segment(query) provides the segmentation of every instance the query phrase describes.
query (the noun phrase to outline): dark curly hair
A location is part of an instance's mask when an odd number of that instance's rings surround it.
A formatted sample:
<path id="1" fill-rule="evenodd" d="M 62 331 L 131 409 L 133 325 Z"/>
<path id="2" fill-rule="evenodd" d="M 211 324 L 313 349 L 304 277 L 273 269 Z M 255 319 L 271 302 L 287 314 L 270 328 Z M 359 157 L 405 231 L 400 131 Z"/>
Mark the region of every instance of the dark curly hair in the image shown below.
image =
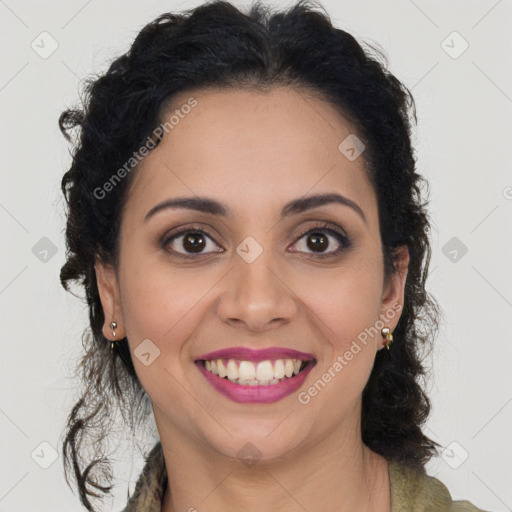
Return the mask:
<path id="1" fill-rule="evenodd" d="M 132 433 L 149 418 L 150 402 L 135 373 L 127 342 L 122 341 L 111 355 L 109 341 L 101 334 L 105 318 L 98 292 L 94 265 L 97 257 L 116 268 L 119 258 L 119 230 L 124 203 L 137 166 L 109 191 L 108 200 L 98 200 L 97 192 L 149 137 L 154 140 L 155 127 L 161 126 L 164 107 L 177 93 L 208 88 L 265 90 L 277 86 L 290 86 L 330 103 L 348 119 L 365 145 L 364 162 L 377 199 L 386 280 L 397 270 L 397 246 L 407 245 L 410 256 L 402 314 L 394 333 L 392 350 L 379 350 L 362 398 L 362 442 L 389 461 L 400 461 L 425 473 L 424 466 L 441 445 L 425 436 L 421 428 L 430 413 L 431 404 L 420 382 L 427 374 L 422 359 L 432 347 L 441 311 L 425 288 L 430 252 L 428 212 L 421 196 L 427 183 L 415 170 L 415 158 L 411 142 L 411 122 L 416 120 L 415 102 L 407 88 L 387 70 L 387 62 L 381 50 L 364 43 L 360 44 L 348 32 L 335 28 L 323 7 L 316 2 L 300 1 L 281 13 L 257 2 L 245 14 L 226 1 L 216 1 L 176 14 L 167 12 L 143 27 L 128 52 L 113 60 L 105 74 L 87 79 L 81 107 L 63 111 L 58 122 L 65 137 L 73 143 L 71 167 L 65 172 L 61 184 L 67 207 L 66 243 L 68 256 L 59 276 L 66 291 L 73 280 L 84 288 L 91 326 L 83 334 L 84 354 L 75 371 L 83 384 L 80 398 L 69 415 L 62 449 L 67 483 L 71 467 L 82 502 L 88 510 L 94 510 L 89 499 L 110 493 L 112 478 L 107 442 L 119 412 Z"/>

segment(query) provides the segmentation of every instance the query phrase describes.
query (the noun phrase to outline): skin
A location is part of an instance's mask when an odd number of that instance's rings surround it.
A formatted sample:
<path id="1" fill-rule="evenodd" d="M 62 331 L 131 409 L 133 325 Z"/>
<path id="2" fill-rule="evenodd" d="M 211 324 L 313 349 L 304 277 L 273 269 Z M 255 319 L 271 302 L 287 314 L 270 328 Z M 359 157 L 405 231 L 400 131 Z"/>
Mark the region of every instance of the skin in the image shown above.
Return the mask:
<path id="1" fill-rule="evenodd" d="M 366 447 L 361 440 L 360 418 L 362 393 L 383 340 L 380 334 L 370 336 L 359 352 L 306 406 L 296 396 L 317 381 L 350 346 L 359 334 L 382 318 L 393 333 L 401 313 L 388 314 L 402 304 L 409 257 L 406 246 L 401 248 L 399 271 L 385 284 L 376 196 L 365 172 L 363 156 L 350 162 L 337 147 L 354 129 L 332 106 L 296 89 L 281 86 L 263 93 L 245 90 L 198 90 L 177 95 L 164 118 L 192 96 L 199 102 L 143 161 L 136 172 L 122 216 L 119 267 L 115 270 L 97 261 L 96 268 L 99 291 L 105 314 L 104 335 L 113 340 L 109 322 L 117 321 L 116 339 L 126 336 L 132 353 L 143 340 L 150 339 L 161 353 L 148 367 L 133 356 L 136 372 L 151 400 L 170 478 L 161 511 L 211 510 L 259 512 L 321 510 L 333 512 L 391 511 L 388 462 Z M 317 364 L 298 391 L 272 404 L 239 404 L 216 392 L 196 367 L 193 359 L 210 351 L 234 346 L 291 348 L 315 354 Z M 155 205 L 169 198 L 197 195 L 213 197 L 234 211 L 232 219 L 185 209 L 164 209 L 144 223 L 145 214 Z M 363 210 L 366 221 L 350 207 L 338 204 L 325 205 L 279 220 L 284 203 L 303 196 L 334 191 L 353 200 Z M 317 249 L 301 233 L 318 226 L 314 221 L 326 221 L 350 238 L 351 245 L 339 254 L 320 260 L 318 254 L 334 252 L 341 244 L 330 235 L 328 247 Z M 183 244 L 183 236 L 162 247 L 159 241 L 175 227 L 192 225 L 209 230 L 201 256 Z M 264 250 L 256 260 L 248 264 L 235 250 L 250 235 Z M 236 453 L 248 442 L 260 452 L 261 460 L 250 466 L 243 465 Z M 191 254 L 195 259 L 185 261 L 171 251 Z"/>

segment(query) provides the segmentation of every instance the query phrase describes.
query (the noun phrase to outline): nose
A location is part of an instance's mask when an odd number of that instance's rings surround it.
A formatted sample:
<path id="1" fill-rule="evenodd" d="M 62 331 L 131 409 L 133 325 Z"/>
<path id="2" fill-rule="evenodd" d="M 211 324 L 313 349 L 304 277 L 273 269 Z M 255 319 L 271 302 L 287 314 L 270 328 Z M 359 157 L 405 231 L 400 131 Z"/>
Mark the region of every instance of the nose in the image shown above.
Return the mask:
<path id="1" fill-rule="evenodd" d="M 270 250 L 264 250 L 256 260 L 249 263 L 235 253 L 233 266 L 223 282 L 224 288 L 219 299 L 217 313 L 222 321 L 234 327 L 244 327 L 248 330 L 257 332 L 270 330 L 290 322 L 297 312 L 297 301 L 283 270 L 274 260 Z"/>

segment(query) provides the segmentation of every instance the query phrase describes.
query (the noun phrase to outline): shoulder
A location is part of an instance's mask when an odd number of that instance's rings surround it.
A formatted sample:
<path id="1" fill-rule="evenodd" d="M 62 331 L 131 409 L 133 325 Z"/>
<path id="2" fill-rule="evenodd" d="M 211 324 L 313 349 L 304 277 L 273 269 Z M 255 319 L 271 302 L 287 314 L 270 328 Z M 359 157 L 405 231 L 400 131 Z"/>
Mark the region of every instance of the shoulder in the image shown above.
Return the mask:
<path id="1" fill-rule="evenodd" d="M 418 470 L 401 463 L 394 461 L 389 461 L 389 469 L 391 489 L 392 512 L 486 512 L 465 500 L 457 501 L 453 501 L 449 491 L 445 485 L 438 479 Z"/>

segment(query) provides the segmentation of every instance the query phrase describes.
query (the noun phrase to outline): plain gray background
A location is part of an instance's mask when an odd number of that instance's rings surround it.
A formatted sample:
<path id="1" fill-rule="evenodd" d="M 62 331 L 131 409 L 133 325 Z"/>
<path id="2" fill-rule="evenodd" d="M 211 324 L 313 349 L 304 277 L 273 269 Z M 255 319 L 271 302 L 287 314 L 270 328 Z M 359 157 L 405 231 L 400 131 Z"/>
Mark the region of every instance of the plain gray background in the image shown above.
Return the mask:
<path id="1" fill-rule="evenodd" d="M 414 138 L 418 156 L 418 170 L 430 180 L 433 250 L 428 288 L 439 302 L 444 315 L 436 345 L 429 388 L 434 407 L 425 432 L 447 448 L 443 456 L 428 463 L 427 471 L 447 485 L 454 499 L 467 499 L 484 510 L 501 511 L 512 510 L 512 396 L 510 320 L 512 316 L 511 256 L 512 182 L 510 147 L 512 100 L 511 44 L 512 8 L 511 1 L 326 0 L 322 3 L 337 26 L 366 41 L 380 45 L 388 56 L 391 71 L 411 89 L 417 103 L 418 125 Z M 0 217 L 2 248 L 0 295 L 2 338 L 0 416 L 1 442 L 0 512 L 83 510 L 64 480 L 60 445 L 66 417 L 77 397 L 69 373 L 81 351 L 81 332 L 87 324 L 86 306 L 60 287 L 59 272 L 64 260 L 64 216 L 59 182 L 69 163 L 68 146 L 57 127 L 59 112 L 77 102 L 80 81 L 90 73 L 105 71 L 108 61 L 125 51 L 142 26 L 163 12 L 194 7 L 202 2 L 152 1 L 54 1 L 0 0 L 0 22 L 2 67 L 0 81 L 2 184 L 0 191 Z M 141 464 L 120 463 L 132 488 Z M 113 511 L 124 507 L 127 483 L 119 485 Z M 273 1 L 271 5 L 286 6 L 290 3 Z M 232 2 L 241 7 L 249 2 Z"/>

